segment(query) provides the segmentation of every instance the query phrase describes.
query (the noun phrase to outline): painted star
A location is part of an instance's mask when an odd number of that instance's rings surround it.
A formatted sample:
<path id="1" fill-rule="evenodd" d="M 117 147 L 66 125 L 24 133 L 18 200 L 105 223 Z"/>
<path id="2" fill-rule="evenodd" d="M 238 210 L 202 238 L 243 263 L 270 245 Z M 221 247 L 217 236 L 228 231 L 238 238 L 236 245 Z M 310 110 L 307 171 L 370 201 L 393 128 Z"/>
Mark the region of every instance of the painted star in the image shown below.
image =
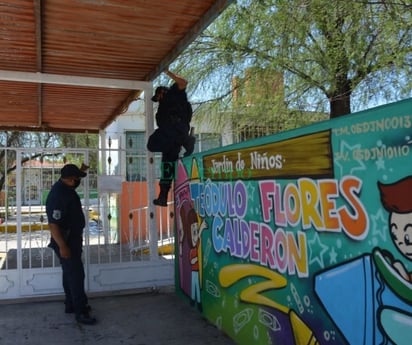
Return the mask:
<path id="1" fill-rule="evenodd" d="M 313 239 L 308 241 L 309 245 L 309 256 L 310 256 L 309 260 L 309 264 L 311 264 L 315 262 L 318 262 L 321 268 L 324 268 L 324 257 L 323 259 L 324 254 L 328 251 L 329 247 L 321 243 L 318 233 L 316 233 Z M 320 249 L 313 249 L 313 246 L 317 244 L 317 245 Z"/>
<path id="2" fill-rule="evenodd" d="M 377 214 L 371 215 L 372 227 L 373 235 L 379 235 L 383 241 L 387 241 L 387 227 L 388 225 L 387 220 L 383 213 L 383 209 L 379 209 L 376 213 Z"/>
<path id="3" fill-rule="evenodd" d="M 340 144 L 340 148 L 339 155 L 341 157 L 345 157 L 341 165 L 340 159 L 335 159 L 334 162 L 339 168 L 342 176 L 346 174 L 344 174 L 344 169 L 349 171 L 350 174 L 353 174 L 354 171 L 361 170 L 366 170 L 366 167 L 362 160 L 356 159 L 352 159 L 352 155 L 354 150 L 359 150 L 361 147 L 360 143 L 355 145 L 351 146 L 345 141 L 343 139 Z M 351 165 L 350 162 L 354 162 Z"/>
<path id="4" fill-rule="evenodd" d="M 329 261 L 330 264 L 336 264 L 337 262 L 337 252 L 336 252 L 334 247 L 333 246 L 329 253 L 330 260 Z"/>
<path id="5" fill-rule="evenodd" d="M 385 162 L 382 157 L 379 157 L 379 159 L 377 159 L 375 163 L 377 168 L 377 170 L 385 170 Z"/>

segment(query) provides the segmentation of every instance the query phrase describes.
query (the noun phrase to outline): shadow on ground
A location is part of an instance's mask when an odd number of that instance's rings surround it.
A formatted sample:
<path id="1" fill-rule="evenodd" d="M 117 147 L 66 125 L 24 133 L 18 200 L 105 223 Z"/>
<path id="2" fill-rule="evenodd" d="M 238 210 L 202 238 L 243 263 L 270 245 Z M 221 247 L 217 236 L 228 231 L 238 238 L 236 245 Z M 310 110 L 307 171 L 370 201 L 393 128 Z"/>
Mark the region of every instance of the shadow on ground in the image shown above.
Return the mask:
<path id="1" fill-rule="evenodd" d="M 64 305 L 62 301 L 51 301 L 5 304 L 5 301 L 0 301 L 0 345 L 39 345 L 48 344 L 71 345 L 77 344 L 98 345 L 231 345 L 235 343 L 214 326 L 207 322 L 200 314 L 181 298 L 175 294 L 167 292 L 156 294 L 141 294 L 91 298 L 89 302 L 93 309 L 93 314 L 98 320 L 98 324 L 91 326 L 80 325 L 75 322 L 73 315 L 64 313 Z"/>

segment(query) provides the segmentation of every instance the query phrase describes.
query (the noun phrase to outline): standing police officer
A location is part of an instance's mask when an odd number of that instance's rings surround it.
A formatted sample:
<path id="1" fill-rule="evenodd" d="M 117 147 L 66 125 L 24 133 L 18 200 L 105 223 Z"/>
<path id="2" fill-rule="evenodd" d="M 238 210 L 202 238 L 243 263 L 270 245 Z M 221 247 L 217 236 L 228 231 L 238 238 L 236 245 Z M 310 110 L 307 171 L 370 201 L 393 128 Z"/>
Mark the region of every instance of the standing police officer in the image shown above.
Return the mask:
<path id="1" fill-rule="evenodd" d="M 85 277 L 84 268 L 82 260 L 83 230 L 85 226 L 85 218 L 80 199 L 75 190 L 81 183 L 81 179 L 87 175 L 85 171 L 83 171 L 73 164 L 67 164 L 61 170 L 61 177 L 52 187 L 46 201 L 46 209 L 51 237 L 49 247 L 52 248 L 60 260 L 63 274 L 63 286 L 65 294 L 65 313 L 75 313 L 75 318 L 77 322 L 90 325 L 96 323 L 96 319 L 90 316 L 90 308 L 86 294 L 84 290 L 84 281 Z"/>

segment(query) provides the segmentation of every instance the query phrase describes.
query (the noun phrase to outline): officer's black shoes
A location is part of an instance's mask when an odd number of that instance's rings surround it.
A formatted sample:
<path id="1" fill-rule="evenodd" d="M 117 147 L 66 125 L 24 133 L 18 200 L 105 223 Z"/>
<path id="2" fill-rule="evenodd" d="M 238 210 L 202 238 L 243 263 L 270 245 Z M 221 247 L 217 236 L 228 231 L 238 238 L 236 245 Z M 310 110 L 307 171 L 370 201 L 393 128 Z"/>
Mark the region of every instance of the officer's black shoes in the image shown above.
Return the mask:
<path id="1" fill-rule="evenodd" d="M 92 317 L 88 312 L 84 312 L 84 313 L 78 315 L 77 314 L 75 318 L 77 322 L 83 324 L 88 325 L 92 325 L 96 324 L 97 321 L 96 318 Z"/>
<path id="2" fill-rule="evenodd" d="M 70 313 L 74 313 L 74 308 L 70 305 L 66 305 L 65 308 L 65 313 L 70 314 Z M 84 311 L 88 313 L 91 312 L 92 309 L 90 305 L 86 305 Z"/>
<path id="3" fill-rule="evenodd" d="M 184 154 L 184 157 L 190 156 L 193 153 L 195 145 L 196 140 L 195 136 L 189 135 L 184 144 L 184 147 L 186 151 Z"/>
<path id="4" fill-rule="evenodd" d="M 158 198 L 153 200 L 153 204 L 159 206 L 163 207 L 167 207 L 167 198 L 163 197 L 160 194 Z"/>

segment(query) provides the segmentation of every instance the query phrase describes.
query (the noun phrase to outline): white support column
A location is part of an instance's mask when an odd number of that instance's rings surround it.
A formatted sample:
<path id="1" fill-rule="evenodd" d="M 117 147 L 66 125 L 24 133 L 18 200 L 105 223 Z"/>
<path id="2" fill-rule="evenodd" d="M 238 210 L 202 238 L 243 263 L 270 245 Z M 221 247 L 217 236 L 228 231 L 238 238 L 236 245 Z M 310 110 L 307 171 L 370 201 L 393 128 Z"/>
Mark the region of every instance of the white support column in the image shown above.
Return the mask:
<path id="1" fill-rule="evenodd" d="M 105 192 L 101 197 L 100 201 L 102 204 L 99 211 L 101 214 L 101 218 L 102 224 L 104 231 L 104 244 L 110 244 L 110 239 L 108 219 L 108 196 Z M 101 171 L 97 174 L 106 175 L 107 166 L 107 154 L 106 149 L 107 151 L 106 140 L 106 131 L 100 131 L 100 139 L 101 155 L 100 159 L 101 165 Z"/>
<path id="2" fill-rule="evenodd" d="M 87 278 L 90 274 L 90 245 L 89 212 L 88 212 L 90 205 L 90 200 L 89 193 L 90 195 L 89 183 L 90 179 L 88 173 L 83 182 L 83 196 L 84 208 L 83 210 L 86 221 L 85 229 L 86 229 L 84 236 L 85 245 L 84 252 L 85 250 L 84 261 L 84 269 Z M 83 164 L 84 162 L 87 166 L 89 162 L 89 151 L 85 149 L 83 157 Z M 85 279 L 85 283 L 86 292 L 90 287 L 90 279 Z"/>
<path id="3" fill-rule="evenodd" d="M 155 197 L 155 168 L 154 153 L 147 151 L 147 172 L 148 194 L 148 210 L 149 214 L 148 223 L 150 238 L 150 254 L 151 260 L 158 260 L 158 230 L 156 214 L 156 208 L 153 204 L 153 200 Z M 153 90 L 153 87 L 151 83 L 150 87 L 146 87 L 144 90 L 145 112 L 145 122 L 146 134 L 145 138 L 147 143 L 149 136 L 153 133 L 154 129 L 154 122 L 153 105 L 151 98 Z"/>
<path id="4" fill-rule="evenodd" d="M 17 267 L 20 277 L 22 277 L 22 240 L 23 242 L 22 234 L 23 236 L 22 227 L 22 201 L 23 185 L 22 170 L 23 172 L 22 165 L 22 156 L 20 150 L 16 150 L 16 220 L 17 250 Z M 19 279 L 20 284 L 19 288 L 20 292 L 22 287 L 21 285 L 23 280 Z"/>

